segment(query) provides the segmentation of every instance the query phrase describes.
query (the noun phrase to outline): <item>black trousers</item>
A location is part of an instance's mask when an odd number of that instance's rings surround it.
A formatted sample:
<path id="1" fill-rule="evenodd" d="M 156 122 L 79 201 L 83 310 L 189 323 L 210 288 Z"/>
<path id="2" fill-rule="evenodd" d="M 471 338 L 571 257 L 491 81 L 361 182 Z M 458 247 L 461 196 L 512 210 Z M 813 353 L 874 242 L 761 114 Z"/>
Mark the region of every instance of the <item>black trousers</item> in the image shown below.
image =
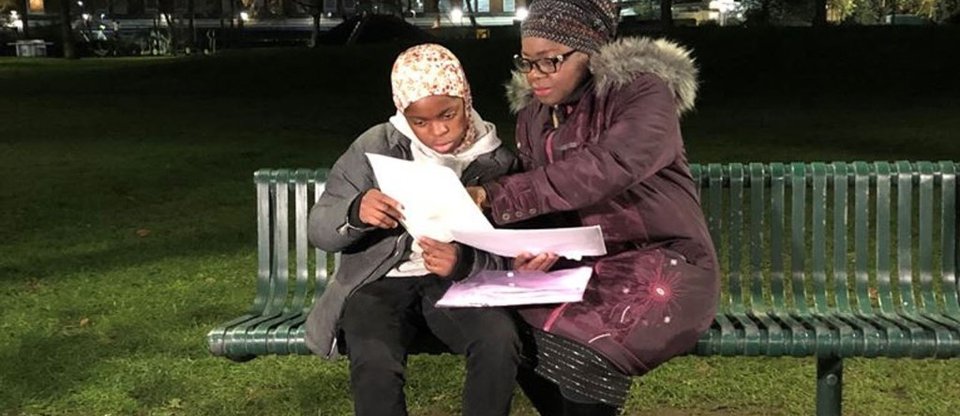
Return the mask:
<path id="1" fill-rule="evenodd" d="M 422 277 L 384 277 L 361 288 L 348 298 L 340 321 L 350 362 L 351 388 L 356 416 L 382 416 L 407 415 L 404 392 L 407 355 L 418 331 L 428 330 L 454 352 L 466 356 L 466 379 L 463 389 L 462 415 L 467 416 L 508 415 L 515 386 L 521 346 L 516 320 L 509 311 L 498 308 L 435 308 L 434 304 L 450 285 L 450 281 L 431 275 Z"/>

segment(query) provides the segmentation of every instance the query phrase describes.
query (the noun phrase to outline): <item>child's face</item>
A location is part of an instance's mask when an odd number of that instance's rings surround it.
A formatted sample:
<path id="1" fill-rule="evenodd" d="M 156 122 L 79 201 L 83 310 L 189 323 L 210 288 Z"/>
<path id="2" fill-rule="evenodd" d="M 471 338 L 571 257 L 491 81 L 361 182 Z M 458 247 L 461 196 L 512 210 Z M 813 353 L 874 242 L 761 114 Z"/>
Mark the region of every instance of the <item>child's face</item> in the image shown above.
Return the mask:
<path id="1" fill-rule="evenodd" d="M 450 153 L 459 148 L 465 137 L 469 123 L 469 117 L 466 113 L 463 99 L 444 95 L 434 95 L 420 99 L 409 105 L 403 113 L 412 129 L 422 143 L 439 153 L 443 154 Z"/>

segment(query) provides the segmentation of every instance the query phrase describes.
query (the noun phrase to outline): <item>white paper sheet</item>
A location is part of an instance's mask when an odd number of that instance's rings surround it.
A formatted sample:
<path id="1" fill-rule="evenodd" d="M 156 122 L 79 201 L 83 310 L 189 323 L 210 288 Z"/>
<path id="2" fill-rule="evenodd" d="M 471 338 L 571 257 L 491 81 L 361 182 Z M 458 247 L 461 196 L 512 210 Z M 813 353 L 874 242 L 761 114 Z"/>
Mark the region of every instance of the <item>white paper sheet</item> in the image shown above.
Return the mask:
<path id="1" fill-rule="evenodd" d="M 592 274 L 592 269 L 588 267 L 559 270 L 547 273 L 542 272 L 502 271 L 484 271 L 452 285 L 435 305 L 439 307 L 478 307 L 577 302 L 581 301 L 588 282 Z"/>
<path id="2" fill-rule="evenodd" d="M 452 233 L 455 240 L 467 245 L 502 256 L 513 257 L 525 252 L 530 254 L 553 253 L 574 260 L 578 260 L 583 256 L 596 256 L 605 255 L 606 251 L 600 226 L 581 227 L 546 229 L 525 229 L 521 230 L 501 229 L 476 231 L 455 229 Z"/>
<path id="3" fill-rule="evenodd" d="M 502 256 L 514 257 L 525 252 L 533 254 L 552 253 L 577 261 L 583 256 L 597 256 L 606 254 L 600 226 L 567 228 L 514 230 L 494 228 L 476 205 L 452 170 L 442 166 L 403 160 L 381 155 L 366 153 L 381 191 L 403 205 L 404 226 L 410 234 L 417 238 L 425 236 L 444 242 L 457 241 Z"/>
<path id="4" fill-rule="evenodd" d="M 381 192 L 398 201 L 403 207 L 403 225 L 411 235 L 417 238 L 426 236 L 439 241 L 448 242 L 453 240 L 452 229 L 467 230 L 493 230 L 493 227 L 475 204 L 454 172 L 448 168 L 442 166 L 403 160 L 381 155 L 367 153 Z"/>

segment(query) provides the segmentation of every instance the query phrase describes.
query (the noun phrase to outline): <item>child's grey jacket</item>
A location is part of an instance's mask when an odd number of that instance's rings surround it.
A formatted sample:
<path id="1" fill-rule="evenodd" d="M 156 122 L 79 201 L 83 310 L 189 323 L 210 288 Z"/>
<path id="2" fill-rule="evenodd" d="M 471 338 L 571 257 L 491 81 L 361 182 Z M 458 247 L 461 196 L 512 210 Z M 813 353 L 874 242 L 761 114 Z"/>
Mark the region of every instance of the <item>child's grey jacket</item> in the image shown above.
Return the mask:
<path id="1" fill-rule="evenodd" d="M 364 153 L 372 153 L 411 160 L 410 140 L 389 123 L 383 123 L 370 129 L 360 136 L 336 162 L 328 175 L 325 191 L 310 211 L 308 233 L 311 244 L 326 252 L 341 252 L 341 264 L 320 299 L 314 305 L 306 321 L 306 344 L 315 354 L 328 358 L 335 358 L 338 354 L 336 346 L 337 324 L 347 298 L 362 286 L 382 277 L 408 255 L 413 238 L 401 227 L 391 230 L 352 227 L 348 221 L 352 204 L 356 198 L 369 189 L 378 187 L 371 167 Z M 464 170 L 461 179 L 465 186 L 479 185 L 514 171 L 518 168 L 514 154 L 502 145 L 494 151 L 481 155 Z M 461 245 L 461 260 L 451 279 L 462 279 L 482 269 L 505 269 L 505 259 Z"/>

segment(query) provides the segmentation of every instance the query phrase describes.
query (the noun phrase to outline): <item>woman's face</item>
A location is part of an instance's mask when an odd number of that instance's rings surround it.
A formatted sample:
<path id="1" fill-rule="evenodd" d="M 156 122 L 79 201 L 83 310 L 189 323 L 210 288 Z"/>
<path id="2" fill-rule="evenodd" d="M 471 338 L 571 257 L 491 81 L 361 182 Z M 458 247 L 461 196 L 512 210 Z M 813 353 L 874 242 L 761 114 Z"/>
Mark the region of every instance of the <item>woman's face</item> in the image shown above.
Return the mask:
<path id="1" fill-rule="evenodd" d="M 527 80 L 532 87 L 534 96 L 543 104 L 551 106 L 559 104 L 569 97 L 589 74 L 589 55 L 582 52 L 576 51 L 569 55 L 556 65 L 556 73 L 543 73 L 535 64 L 531 71 L 525 74 Z M 555 58 L 572 51 L 572 48 L 547 39 L 536 37 L 523 37 L 522 41 L 521 56 L 528 60 L 536 62 Z"/>
<path id="2" fill-rule="evenodd" d="M 462 98 L 443 95 L 432 95 L 416 101 L 409 105 L 403 113 L 408 123 L 421 142 L 438 153 L 445 154 L 450 153 L 459 148 L 465 138 L 469 122 L 469 118 L 465 110 L 465 104 Z"/>

